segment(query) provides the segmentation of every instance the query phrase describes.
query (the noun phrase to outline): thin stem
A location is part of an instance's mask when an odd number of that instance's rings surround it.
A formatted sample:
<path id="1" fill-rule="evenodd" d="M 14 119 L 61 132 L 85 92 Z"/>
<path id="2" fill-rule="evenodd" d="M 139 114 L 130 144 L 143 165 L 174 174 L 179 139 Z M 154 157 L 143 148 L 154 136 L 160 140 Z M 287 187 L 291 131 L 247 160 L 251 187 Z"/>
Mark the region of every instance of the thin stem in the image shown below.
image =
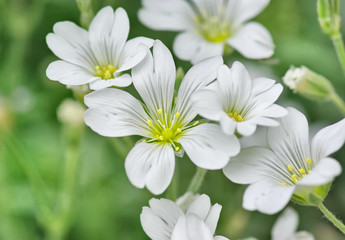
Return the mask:
<path id="1" fill-rule="evenodd" d="M 341 112 L 345 115 L 345 103 L 341 97 L 335 92 L 331 95 L 331 98 L 332 102 L 336 105 Z"/>
<path id="2" fill-rule="evenodd" d="M 190 193 L 196 194 L 199 190 L 201 186 L 205 176 L 207 172 L 207 170 L 202 168 L 197 167 L 197 170 L 188 188 L 187 192 L 192 192 Z"/>
<path id="3" fill-rule="evenodd" d="M 332 222 L 336 228 L 337 227 L 345 236 L 345 225 L 341 222 L 342 221 L 338 219 L 322 204 L 324 203 L 322 203 L 318 206 L 320 210 L 328 220 Z"/>
<path id="4" fill-rule="evenodd" d="M 345 75 L 345 49 L 343 39 L 340 33 L 338 33 L 331 38 L 339 60 L 343 71 Z"/>

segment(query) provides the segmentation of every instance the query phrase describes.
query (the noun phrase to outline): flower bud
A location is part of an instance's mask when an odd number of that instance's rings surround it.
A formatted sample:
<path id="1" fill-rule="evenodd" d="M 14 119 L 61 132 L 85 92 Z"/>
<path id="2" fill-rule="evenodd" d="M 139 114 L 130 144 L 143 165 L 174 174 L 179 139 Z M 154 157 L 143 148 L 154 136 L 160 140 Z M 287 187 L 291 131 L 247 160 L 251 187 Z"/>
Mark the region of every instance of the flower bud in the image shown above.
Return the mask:
<path id="1" fill-rule="evenodd" d="M 306 67 L 302 66 L 303 67 L 297 68 L 291 66 L 283 78 L 284 83 L 291 89 L 296 93 L 298 93 L 303 96 L 312 100 L 325 101 L 330 99 L 334 92 L 334 89 L 330 81 L 321 75 L 317 74 Z"/>
<path id="2" fill-rule="evenodd" d="M 318 16 L 319 23 L 323 32 L 331 37 L 336 35 L 339 34 L 340 30 L 340 26 L 339 5 L 339 1 L 337 0 L 318 0 L 317 4 Z"/>
<path id="3" fill-rule="evenodd" d="M 76 126 L 84 125 L 83 120 L 85 109 L 79 102 L 71 99 L 67 99 L 62 102 L 57 111 L 57 115 L 60 122 L 67 125 Z"/>

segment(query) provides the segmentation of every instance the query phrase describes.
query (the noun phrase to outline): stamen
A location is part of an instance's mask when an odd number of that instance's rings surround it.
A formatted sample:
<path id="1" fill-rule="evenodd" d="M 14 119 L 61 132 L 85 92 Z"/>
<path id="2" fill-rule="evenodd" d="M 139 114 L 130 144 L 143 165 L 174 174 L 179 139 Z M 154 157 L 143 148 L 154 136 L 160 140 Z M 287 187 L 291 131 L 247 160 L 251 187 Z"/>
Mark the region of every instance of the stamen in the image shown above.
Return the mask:
<path id="1" fill-rule="evenodd" d="M 177 128 L 176 131 L 177 133 L 181 133 L 181 129 L 179 128 Z"/>
<path id="2" fill-rule="evenodd" d="M 148 119 L 150 120 L 147 120 L 148 125 L 151 126 L 153 125 L 152 120 Z"/>
<path id="3" fill-rule="evenodd" d="M 313 163 L 312 162 L 310 158 L 306 158 L 306 162 L 309 164 Z"/>
<path id="4" fill-rule="evenodd" d="M 180 149 L 177 145 L 175 148 L 175 151 L 179 151 Z"/>
<path id="5" fill-rule="evenodd" d="M 180 117 L 180 113 L 178 112 L 175 114 L 176 118 L 179 118 Z"/>
<path id="6" fill-rule="evenodd" d="M 112 79 L 115 77 L 113 75 L 116 70 L 116 67 L 113 65 L 109 65 L 111 64 L 102 67 L 98 65 L 96 66 L 95 67 L 96 70 L 95 75 L 105 80 Z"/>
<path id="7" fill-rule="evenodd" d="M 193 124 L 193 126 L 197 126 L 195 125 L 199 124 L 199 121 L 195 121 Z"/>
<path id="8" fill-rule="evenodd" d="M 286 183 L 281 182 L 277 182 L 281 185 L 284 186 L 286 186 Z"/>
<path id="9" fill-rule="evenodd" d="M 306 172 L 305 170 L 301 168 L 300 170 L 299 168 L 299 172 L 303 174 L 307 173 Z"/>
<path id="10" fill-rule="evenodd" d="M 164 139 L 164 138 L 161 134 L 159 137 L 159 140 L 163 141 Z"/>
<path id="11" fill-rule="evenodd" d="M 162 109 L 161 108 L 157 110 L 157 113 L 160 114 L 162 113 Z"/>
<path id="12" fill-rule="evenodd" d="M 298 179 L 294 173 L 292 176 L 291 176 L 293 181 L 296 182 L 298 182 Z"/>
<path id="13" fill-rule="evenodd" d="M 293 167 L 290 165 L 287 166 L 289 171 L 292 172 L 293 171 Z"/>
<path id="14" fill-rule="evenodd" d="M 229 112 L 228 115 L 229 117 L 238 122 L 242 122 L 244 119 L 242 115 L 237 113 L 238 112 Z"/>

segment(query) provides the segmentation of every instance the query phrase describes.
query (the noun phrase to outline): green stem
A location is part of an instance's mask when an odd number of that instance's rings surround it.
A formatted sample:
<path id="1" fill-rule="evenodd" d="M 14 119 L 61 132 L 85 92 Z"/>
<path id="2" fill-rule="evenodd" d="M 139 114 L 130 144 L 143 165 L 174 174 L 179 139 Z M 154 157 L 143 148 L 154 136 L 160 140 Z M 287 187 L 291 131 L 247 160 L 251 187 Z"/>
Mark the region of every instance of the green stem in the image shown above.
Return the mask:
<path id="1" fill-rule="evenodd" d="M 187 190 L 187 192 L 192 192 L 190 193 L 196 194 L 199 190 L 201 186 L 205 176 L 207 172 L 207 170 L 202 168 L 197 167 L 197 170 Z"/>
<path id="2" fill-rule="evenodd" d="M 342 98 L 335 92 L 332 94 L 331 95 L 331 100 L 338 108 L 345 116 L 345 104 Z"/>
<path id="3" fill-rule="evenodd" d="M 345 225 L 330 212 L 323 204 L 324 203 L 322 203 L 318 206 L 320 210 L 328 220 L 332 222 L 336 228 L 337 227 L 345 236 Z"/>
<path id="4" fill-rule="evenodd" d="M 86 29 L 88 29 L 90 24 L 92 20 L 94 15 L 92 7 L 92 0 L 76 0 L 78 7 L 81 13 L 80 18 L 80 22 L 82 27 Z"/>
<path id="5" fill-rule="evenodd" d="M 343 71 L 345 75 L 345 49 L 343 39 L 340 33 L 337 34 L 331 37 L 335 49 L 339 60 Z"/>

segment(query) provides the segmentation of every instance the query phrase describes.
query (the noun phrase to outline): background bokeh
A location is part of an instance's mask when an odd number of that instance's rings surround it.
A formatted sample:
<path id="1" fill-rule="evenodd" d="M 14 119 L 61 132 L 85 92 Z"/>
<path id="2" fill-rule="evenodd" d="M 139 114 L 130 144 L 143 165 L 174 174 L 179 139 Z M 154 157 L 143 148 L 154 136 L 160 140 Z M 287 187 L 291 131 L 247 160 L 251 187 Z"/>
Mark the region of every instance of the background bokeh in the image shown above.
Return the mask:
<path id="1" fill-rule="evenodd" d="M 49 80 L 44 73 L 49 63 L 57 59 L 47 47 L 45 38 L 57 21 L 69 20 L 79 24 L 80 13 L 74 0 L 0 0 L 0 126 L 11 133 L 11 144 L 22 155 L 16 156 L 2 144 L 7 136 L 0 133 L 0 239 L 9 240 L 49 239 L 43 224 L 39 219 L 36 202 L 26 174 L 18 158 L 31 164 L 44 181 L 51 205 L 53 210 L 61 187 L 61 178 L 64 173 L 64 162 L 66 146 L 66 129 L 57 119 L 56 109 L 65 98 L 73 98 L 72 92 L 61 84 Z M 141 227 L 139 217 L 142 207 L 148 205 L 148 200 L 153 197 L 147 190 L 137 189 L 130 184 L 124 171 L 124 157 L 129 148 L 126 144 L 122 145 L 121 152 L 114 147 L 122 143 L 135 142 L 135 138 L 131 139 L 113 140 L 102 137 L 85 127 L 81 144 L 81 154 L 77 185 L 74 196 L 75 200 L 66 239 L 99 240 L 119 239 L 123 240 L 148 239 Z M 290 65 L 304 65 L 325 76 L 332 81 L 339 94 L 345 98 L 345 80 L 331 42 L 320 30 L 317 20 L 315 0 L 271 0 L 270 4 L 255 20 L 266 26 L 272 34 L 277 49 L 272 59 L 261 61 L 247 61 L 237 53 L 224 57 L 229 66 L 235 59 L 244 62 L 253 76 L 271 77 L 279 82 Z M 241 207 L 242 196 L 245 186 L 236 185 L 227 180 L 221 171 L 209 171 L 200 192 L 210 195 L 213 203 L 220 203 L 223 207 L 217 233 L 235 239 L 252 236 L 262 239 L 270 239 L 271 227 L 278 215 L 269 216 L 254 212 L 245 211 Z M 344 116 L 330 103 L 311 102 L 293 93 L 287 87 L 279 101 L 284 106 L 293 106 L 304 112 L 315 130 L 339 120 Z M 107 5 L 124 8 L 129 15 L 131 26 L 129 38 L 143 36 L 162 40 L 170 49 L 176 33 L 154 31 L 145 27 L 138 21 L 137 12 L 141 5 L 140 0 L 93 0 L 94 12 Z M 332 240 L 345 239 L 322 216 L 318 209 L 290 204 L 298 210 L 300 218 L 299 229 L 313 232 L 318 240 Z M 345 174 L 336 179 L 324 204 L 338 216 L 345 221 Z M 195 166 L 186 158 L 178 159 L 176 173 L 178 184 L 177 194 L 182 196 L 195 171 Z M 345 147 L 334 155 L 345 169 Z M 175 58 L 177 66 L 181 66 L 186 72 L 191 65 Z M 345 4 L 341 2 L 343 15 L 345 16 Z M 341 22 L 345 30 L 345 21 Z"/>

